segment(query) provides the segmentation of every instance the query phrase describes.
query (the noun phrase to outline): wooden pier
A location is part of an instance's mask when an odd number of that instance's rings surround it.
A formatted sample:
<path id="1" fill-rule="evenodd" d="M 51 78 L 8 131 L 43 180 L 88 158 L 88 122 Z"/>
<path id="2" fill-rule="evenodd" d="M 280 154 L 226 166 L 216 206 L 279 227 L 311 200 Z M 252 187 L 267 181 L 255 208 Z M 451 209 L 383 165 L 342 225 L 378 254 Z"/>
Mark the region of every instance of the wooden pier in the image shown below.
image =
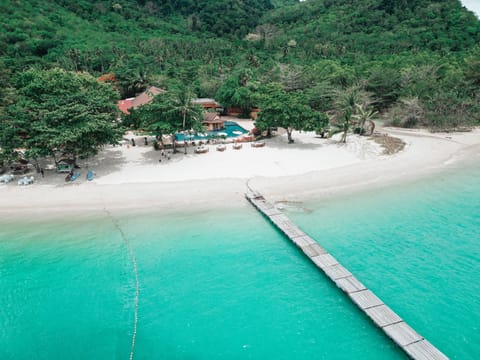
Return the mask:
<path id="1" fill-rule="evenodd" d="M 246 195 L 247 200 L 262 213 L 298 247 L 302 250 L 304 254 L 334 282 L 367 316 L 411 358 L 417 360 L 445 360 L 449 358 L 441 352 L 412 328 L 376 296 L 373 292 L 368 289 L 320 245 L 301 230 L 286 216 L 280 212 L 259 193 L 250 190 Z"/>

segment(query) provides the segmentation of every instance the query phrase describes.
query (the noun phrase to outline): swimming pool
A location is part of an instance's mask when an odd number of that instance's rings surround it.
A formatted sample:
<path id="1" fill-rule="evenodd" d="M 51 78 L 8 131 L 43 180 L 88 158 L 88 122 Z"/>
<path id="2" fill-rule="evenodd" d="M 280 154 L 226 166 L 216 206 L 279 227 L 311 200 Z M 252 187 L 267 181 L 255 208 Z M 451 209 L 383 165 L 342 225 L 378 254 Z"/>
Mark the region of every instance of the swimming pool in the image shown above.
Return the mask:
<path id="1" fill-rule="evenodd" d="M 224 125 L 226 126 L 223 129 L 212 131 L 207 132 L 203 134 L 198 133 L 190 135 L 186 135 L 186 140 L 190 141 L 193 140 L 207 140 L 211 138 L 220 137 L 236 137 L 248 133 L 248 131 L 235 122 L 229 121 L 225 121 Z M 176 134 L 176 141 L 184 141 L 184 134 Z"/>

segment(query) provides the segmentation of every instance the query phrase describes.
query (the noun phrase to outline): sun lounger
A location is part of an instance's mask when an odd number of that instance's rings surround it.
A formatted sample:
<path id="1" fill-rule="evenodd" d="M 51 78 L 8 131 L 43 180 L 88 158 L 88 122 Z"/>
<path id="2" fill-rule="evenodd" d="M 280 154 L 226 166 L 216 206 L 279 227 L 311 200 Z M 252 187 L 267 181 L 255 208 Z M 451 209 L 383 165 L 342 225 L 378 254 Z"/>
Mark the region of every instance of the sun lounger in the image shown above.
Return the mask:
<path id="1" fill-rule="evenodd" d="M 265 145 L 265 141 L 258 141 L 256 142 L 252 142 L 251 145 L 253 147 L 264 147 Z"/>
<path id="2" fill-rule="evenodd" d="M 8 174 L 0 176 L 0 182 L 2 183 L 6 183 L 4 184 L 11 182 L 14 178 L 15 176 L 11 174 Z"/>
<path id="3" fill-rule="evenodd" d="M 195 149 L 195 153 L 199 154 L 206 153 L 209 151 L 209 148 L 205 146 L 201 145 L 203 146 L 200 146 Z"/>
<path id="4" fill-rule="evenodd" d="M 33 184 L 34 180 L 34 177 L 32 176 L 28 177 L 26 176 L 24 177 L 19 179 L 17 183 L 19 185 L 24 185 L 22 186 Z"/>

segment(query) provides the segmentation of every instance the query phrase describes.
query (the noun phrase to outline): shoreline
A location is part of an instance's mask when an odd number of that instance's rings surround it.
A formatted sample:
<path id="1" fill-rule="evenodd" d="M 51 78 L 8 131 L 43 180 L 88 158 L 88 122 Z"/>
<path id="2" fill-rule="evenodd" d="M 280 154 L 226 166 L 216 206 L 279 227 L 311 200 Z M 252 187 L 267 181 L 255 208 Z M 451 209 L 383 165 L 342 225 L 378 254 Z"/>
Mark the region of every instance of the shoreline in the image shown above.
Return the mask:
<path id="1" fill-rule="evenodd" d="M 28 214 L 40 217 L 98 213 L 107 210 L 122 213 L 157 212 L 186 209 L 200 211 L 215 209 L 230 209 L 248 206 L 243 194 L 247 191 L 247 182 L 273 201 L 314 201 L 342 194 L 375 189 L 413 181 L 459 166 L 468 166 L 469 160 L 480 152 L 480 128 L 468 133 L 431 133 L 421 130 L 382 128 L 381 132 L 400 138 L 406 143 L 404 150 L 392 155 L 382 155 L 380 146 L 365 138 L 351 135 L 344 146 L 324 139 L 319 139 L 308 133 L 297 134 L 295 146 L 282 143 L 283 136 L 268 140 L 265 148 L 253 149 L 247 142 L 242 150 L 216 152 L 212 145 L 209 153 L 181 155 L 165 164 L 157 164 L 159 153 L 146 148 L 136 148 L 118 147 L 105 150 L 92 163 L 99 174 L 94 181 L 64 184 L 62 175 L 48 174 L 48 179 L 25 187 L 16 184 L 0 185 L 0 197 L 3 203 L 0 214 L 15 218 Z"/>
<path id="2" fill-rule="evenodd" d="M 364 164 L 334 169 L 334 171 L 312 172 L 299 177 L 288 177 L 281 179 L 270 179 L 262 178 L 252 179 L 253 186 L 257 186 L 273 202 L 292 201 L 316 201 L 340 195 L 344 195 L 366 191 L 372 191 L 383 188 L 408 184 L 428 178 L 476 165 L 473 157 L 480 155 L 480 144 L 466 151 L 462 149 L 437 163 L 431 163 L 422 168 L 419 162 L 409 166 L 396 161 L 389 163 L 387 159 L 385 164 L 378 163 L 373 166 L 363 166 Z M 295 190 L 285 194 L 289 189 L 289 182 L 295 182 Z M 371 173 L 379 170 L 383 173 Z"/>

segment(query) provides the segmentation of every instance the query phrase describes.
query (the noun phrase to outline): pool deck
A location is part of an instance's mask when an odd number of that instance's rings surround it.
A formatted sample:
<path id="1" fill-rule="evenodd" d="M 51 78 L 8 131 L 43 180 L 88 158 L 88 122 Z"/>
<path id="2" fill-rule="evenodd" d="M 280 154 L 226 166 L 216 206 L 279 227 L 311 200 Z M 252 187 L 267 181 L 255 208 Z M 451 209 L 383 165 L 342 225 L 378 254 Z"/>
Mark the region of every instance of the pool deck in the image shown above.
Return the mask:
<path id="1" fill-rule="evenodd" d="M 288 217 L 279 211 L 259 193 L 250 189 L 245 195 L 248 201 L 265 216 L 281 231 L 319 268 L 354 302 L 376 325 L 412 359 L 419 360 L 444 360 L 449 358 L 414 330 L 372 292 L 368 289 L 330 254 L 315 241 L 294 224 Z"/>

